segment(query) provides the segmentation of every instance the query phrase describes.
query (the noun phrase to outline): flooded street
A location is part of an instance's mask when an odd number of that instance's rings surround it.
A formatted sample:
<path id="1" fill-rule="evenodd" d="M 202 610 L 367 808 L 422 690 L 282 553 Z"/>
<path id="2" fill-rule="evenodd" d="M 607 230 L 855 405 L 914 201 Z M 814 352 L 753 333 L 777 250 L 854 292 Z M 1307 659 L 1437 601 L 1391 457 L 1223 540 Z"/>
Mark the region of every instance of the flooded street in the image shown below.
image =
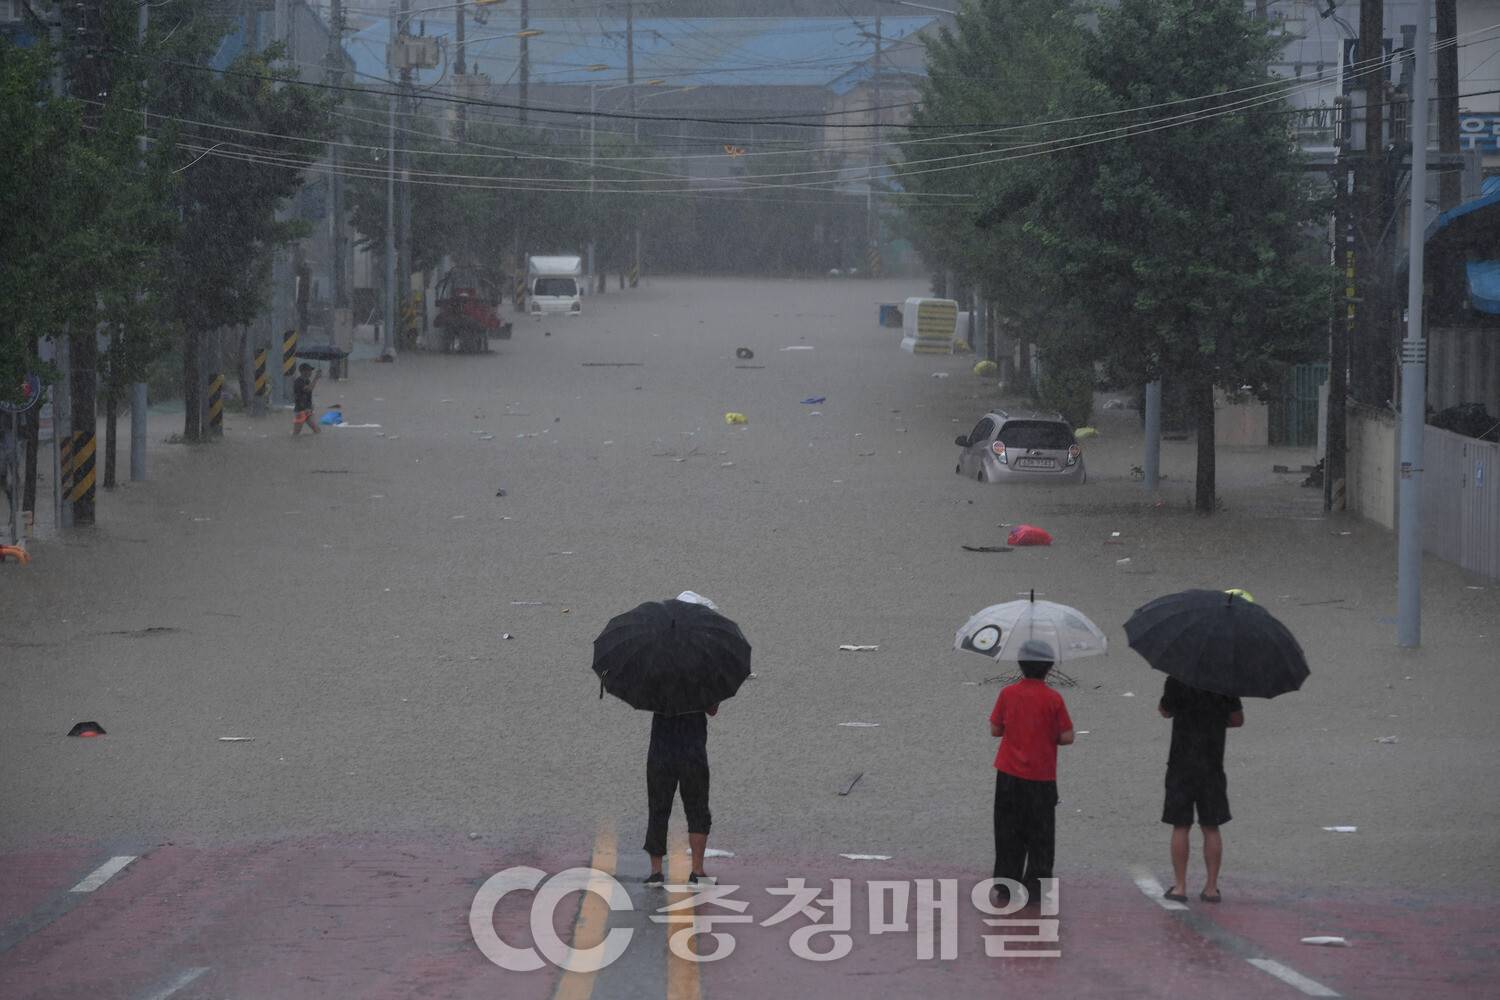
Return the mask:
<path id="1" fill-rule="evenodd" d="M 1058 755 L 1057 873 L 1125 912 L 1159 916 L 1132 884 L 1138 865 L 1164 876 L 1168 832 L 1158 820 L 1170 727 L 1155 711 L 1163 680 L 1126 646 L 1122 622 L 1151 597 L 1188 587 L 1245 588 L 1292 628 L 1313 670 L 1301 692 L 1246 704 L 1246 726 L 1229 734 L 1226 896 L 1290 908 L 1331 893 L 1354 915 L 1377 905 L 1477 904 L 1500 884 L 1496 657 L 1500 590 L 1429 558 L 1423 585 L 1427 644 L 1412 652 L 1394 647 L 1394 540 L 1371 523 L 1322 515 L 1319 493 L 1271 467 L 1312 462 L 1307 451 L 1220 451 L 1220 515 L 1191 513 L 1192 441 L 1164 445 L 1164 490 L 1152 496 L 1129 473 L 1142 459 L 1134 410 L 1096 410 L 1100 437 L 1085 442 L 1090 481 L 1078 488 L 985 485 L 954 475 L 954 438 L 1001 399 L 968 356 L 912 357 L 876 322 L 877 304 L 924 292 L 918 282 L 657 279 L 634 291 L 587 298 L 582 318 L 517 319 L 514 338 L 483 357 L 405 354 L 393 365 L 355 361 L 349 381 L 321 383 L 317 404 L 341 403 L 349 427 L 291 438 L 289 413 L 230 417 L 222 444 L 159 444 L 176 427 L 154 419 L 151 481 L 112 494 L 93 530 L 34 545 L 28 573 L 0 573 L 0 600 L 10 609 L 0 677 L 0 836 L 11 921 L 48 896 L 47 878 L 111 855 L 227 856 L 216 876 L 266 888 L 257 905 L 306 922 L 343 880 L 358 895 L 386 868 L 412 877 L 455 948 L 474 881 L 516 861 L 586 863 L 610 830 L 624 873 L 643 864 L 645 716 L 598 692 L 589 643 L 614 613 L 688 589 L 711 596 L 752 641 L 754 678 L 710 722 L 715 846 L 735 852 L 712 867 L 722 877 L 865 874 L 840 854 L 885 854 L 901 876 L 986 877 L 991 861 L 989 712 L 999 688 L 990 663 L 952 650 L 952 633 L 976 609 L 1027 593 L 1079 607 L 1107 632 L 1109 656 L 1062 665 L 1077 685 L 1061 689 L 1080 735 Z M 1053 546 L 982 554 L 1020 522 L 1047 528 Z M 281 884 L 275 871 L 332 851 L 340 860 L 307 883 Z M 342 984 L 363 996 L 460 995 L 464 990 L 408 987 Z M 1073 965 L 1075 996 L 1104 986 L 1103 970 Z M 103 724 L 105 738 L 63 739 L 83 719 Z M 234 912 L 204 918 L 204 934 L 233 932 Z M 165 897 L 152 921 L 184 920 Z M 305 983 L 257 995 L 318 995 Z M 247 940 L 276 923 L 259 909 Z M 1352 986 L 1379 978 L 1367 963 Z M 14 965 L 0 992 L 18 992 Z"/>

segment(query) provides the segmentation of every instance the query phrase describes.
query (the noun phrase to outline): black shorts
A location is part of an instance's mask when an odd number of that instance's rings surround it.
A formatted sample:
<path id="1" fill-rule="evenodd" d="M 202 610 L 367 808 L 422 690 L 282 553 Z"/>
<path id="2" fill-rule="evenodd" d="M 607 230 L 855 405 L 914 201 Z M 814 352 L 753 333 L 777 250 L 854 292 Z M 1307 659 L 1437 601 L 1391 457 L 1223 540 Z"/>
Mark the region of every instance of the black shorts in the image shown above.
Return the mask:
<path id="1" fill-rule="evenodd" d="M 1218 826 L 1230 821 L 1231 817 L 1227 795 L 1227 779 L 1223 771 L 1206 773 L 1199 772 L 1175 771 L 1169 768 L 1165 779 L 1165 798 L 1162 817 L 1162 822 L 1175 826 L 1189 826 L 1194 823 L 1195 813 L 1197 823 L 1202 826 Z"/>

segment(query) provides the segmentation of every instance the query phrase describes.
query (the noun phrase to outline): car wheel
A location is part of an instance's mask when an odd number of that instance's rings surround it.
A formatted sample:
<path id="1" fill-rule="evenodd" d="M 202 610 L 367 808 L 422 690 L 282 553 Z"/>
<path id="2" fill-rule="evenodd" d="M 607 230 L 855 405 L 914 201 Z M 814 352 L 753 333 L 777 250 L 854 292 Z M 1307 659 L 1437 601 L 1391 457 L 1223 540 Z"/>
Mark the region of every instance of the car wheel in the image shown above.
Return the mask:
<path id="1" fill-rule="evenodd" d="M 985 471 L 981 467 L 981 470 L 977 473 L 976 478 L 977 481 L 983 483 L 988 481 Z"/>
<path id="2" fill-rule="evenodd" d="M 962 474 L 962 470 L 961 463 L 955 464 L 955 474 Z"/>

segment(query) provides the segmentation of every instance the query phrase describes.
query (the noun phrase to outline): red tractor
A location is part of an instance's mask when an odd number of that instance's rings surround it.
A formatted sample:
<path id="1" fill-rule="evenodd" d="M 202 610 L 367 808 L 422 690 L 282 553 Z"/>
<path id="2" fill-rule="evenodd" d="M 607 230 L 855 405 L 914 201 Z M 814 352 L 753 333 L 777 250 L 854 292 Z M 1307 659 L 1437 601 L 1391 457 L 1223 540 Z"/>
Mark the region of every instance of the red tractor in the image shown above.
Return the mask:
<path id="1" fill-rule="evenodd" d="M 439 282 L 436 289 L 436 326 L 441 351 L 488 352 L 490 338 L 510 339 L 513 325 L 500 319 L 500 305 L 505 299 L 502 275 L 472 265 L 460 265 L 452 268 Z"/>

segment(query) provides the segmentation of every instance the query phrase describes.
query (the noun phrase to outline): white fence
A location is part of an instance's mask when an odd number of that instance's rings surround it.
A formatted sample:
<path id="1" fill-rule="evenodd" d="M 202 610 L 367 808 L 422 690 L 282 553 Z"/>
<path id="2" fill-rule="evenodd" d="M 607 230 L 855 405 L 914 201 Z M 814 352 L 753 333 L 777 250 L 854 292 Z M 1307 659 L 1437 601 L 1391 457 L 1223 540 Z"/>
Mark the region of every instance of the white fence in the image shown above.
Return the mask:
<path id="1" fill-rule="evenodd" d="M 1479 574 L 1500 580 L 1500 483 L 1495 482 L 1500 466 L 1500 446 L 1429 426 L 1425 428 L 1422 514 L 1424 550 Z"/>

